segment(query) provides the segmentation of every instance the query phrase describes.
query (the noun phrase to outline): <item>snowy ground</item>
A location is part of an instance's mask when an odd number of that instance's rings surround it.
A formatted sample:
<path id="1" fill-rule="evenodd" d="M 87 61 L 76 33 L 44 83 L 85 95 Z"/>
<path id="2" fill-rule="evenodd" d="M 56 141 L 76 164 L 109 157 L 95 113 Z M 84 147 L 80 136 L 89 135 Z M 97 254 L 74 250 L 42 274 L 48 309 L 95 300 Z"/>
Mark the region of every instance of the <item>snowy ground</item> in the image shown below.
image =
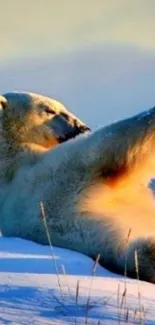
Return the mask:
<path id="1" fill-rule="evenodd" d="M 107 324 L 111 325 L 116 324 L 146 324 L 151 325 L 155 324 L 155 286 L 144 282 L 139 283 L 135 280 L 124 280 L 124 278 L 111 273 L 98 266 L 93 277 L 91 276 L 94 264 L 92 260 L 81 254 L 54 247 L 55 258 L 54 263 L 49 247 L 16 238 L 6 238 L 0 237 L 0 325 L 18 324 L 23 325 L 75 324 L 100 325 Z M 61 274 L 57 277 L 57 271 Z M 140 298 L 137 297 L 140 290 Z M 55 263 L 58 270 L 55 269 Z"/>

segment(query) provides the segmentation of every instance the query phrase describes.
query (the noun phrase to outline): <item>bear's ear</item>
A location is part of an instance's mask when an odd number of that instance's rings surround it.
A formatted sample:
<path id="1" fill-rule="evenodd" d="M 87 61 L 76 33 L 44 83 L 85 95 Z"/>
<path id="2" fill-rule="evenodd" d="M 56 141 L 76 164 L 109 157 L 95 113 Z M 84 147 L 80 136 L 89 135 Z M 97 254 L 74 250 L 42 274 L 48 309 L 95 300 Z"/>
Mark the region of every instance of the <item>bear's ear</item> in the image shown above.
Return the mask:
<path id="1" fill-rule="evenodd" d="M 0 109 L 5 110 L 7 105 L 7 100 L 4 96 L 0 96 Z"/>

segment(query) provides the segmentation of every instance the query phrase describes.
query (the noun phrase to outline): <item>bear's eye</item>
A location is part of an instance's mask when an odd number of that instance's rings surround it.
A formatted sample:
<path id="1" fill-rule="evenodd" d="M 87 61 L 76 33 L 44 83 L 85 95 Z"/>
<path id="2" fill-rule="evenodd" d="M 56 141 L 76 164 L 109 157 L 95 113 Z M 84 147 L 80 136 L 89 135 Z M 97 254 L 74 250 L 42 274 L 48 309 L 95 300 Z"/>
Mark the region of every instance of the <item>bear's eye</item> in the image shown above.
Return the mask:
<path id="1" fill-rule="evenodd" d="M 48 107 L 44 107 L 44 111 L 48 114 L 55 115 L 56 113 L 53 109 Z"/>

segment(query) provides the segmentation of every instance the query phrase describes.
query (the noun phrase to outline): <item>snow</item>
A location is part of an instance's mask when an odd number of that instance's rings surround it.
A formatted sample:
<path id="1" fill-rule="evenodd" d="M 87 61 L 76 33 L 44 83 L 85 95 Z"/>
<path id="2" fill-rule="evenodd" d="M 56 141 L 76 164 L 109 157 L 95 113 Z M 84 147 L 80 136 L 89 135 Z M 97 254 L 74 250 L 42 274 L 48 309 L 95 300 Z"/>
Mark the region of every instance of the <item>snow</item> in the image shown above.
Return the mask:
<path id="1" fill-rule="evenodd" d="M 113 274 L 98 265 L 93 275 L 94 262 L 89 258 L 79 253 L 60 248 L 54 247 L 54 261 L 51 254 L 50 247 L 37 244 L 32 242 L 17 238 L 8 238 L 0 237 L 0 325 L 11 325 L 16 324 L 25 325 L 34 324 L 39 325 L 74 324 L 101 325 L 106 324 L 110 325 L 117 324 L 146 324 L 151 325 L 155 324 L 155 294 L 154 285 Z M 55 269 L 55 263 L 58 270 L 58 275 Z"/>

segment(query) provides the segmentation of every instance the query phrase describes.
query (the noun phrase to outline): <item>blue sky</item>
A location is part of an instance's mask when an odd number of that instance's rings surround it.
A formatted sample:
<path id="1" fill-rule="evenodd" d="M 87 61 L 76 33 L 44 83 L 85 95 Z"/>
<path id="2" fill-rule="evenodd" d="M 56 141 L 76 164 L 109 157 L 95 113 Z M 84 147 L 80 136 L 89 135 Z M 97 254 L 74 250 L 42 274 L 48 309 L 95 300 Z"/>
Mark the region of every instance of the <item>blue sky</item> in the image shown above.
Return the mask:
<path id="1" fill-rule="evenodd" d="M 0 37 L 1 46 L 0 55 L 0 73 L 1 77 L 0 86 L 1 93 L 13 90 L 29 90 L 49 95 L 61 100 L 72 110 L 94 127 L 130 115 L 155 104 L 155 21 L 154 17 L 155 9 L 155 0 L 148 0 L 85 0 L 81 1 L 71 0 L 6 0 L 1 3 Z"/>

